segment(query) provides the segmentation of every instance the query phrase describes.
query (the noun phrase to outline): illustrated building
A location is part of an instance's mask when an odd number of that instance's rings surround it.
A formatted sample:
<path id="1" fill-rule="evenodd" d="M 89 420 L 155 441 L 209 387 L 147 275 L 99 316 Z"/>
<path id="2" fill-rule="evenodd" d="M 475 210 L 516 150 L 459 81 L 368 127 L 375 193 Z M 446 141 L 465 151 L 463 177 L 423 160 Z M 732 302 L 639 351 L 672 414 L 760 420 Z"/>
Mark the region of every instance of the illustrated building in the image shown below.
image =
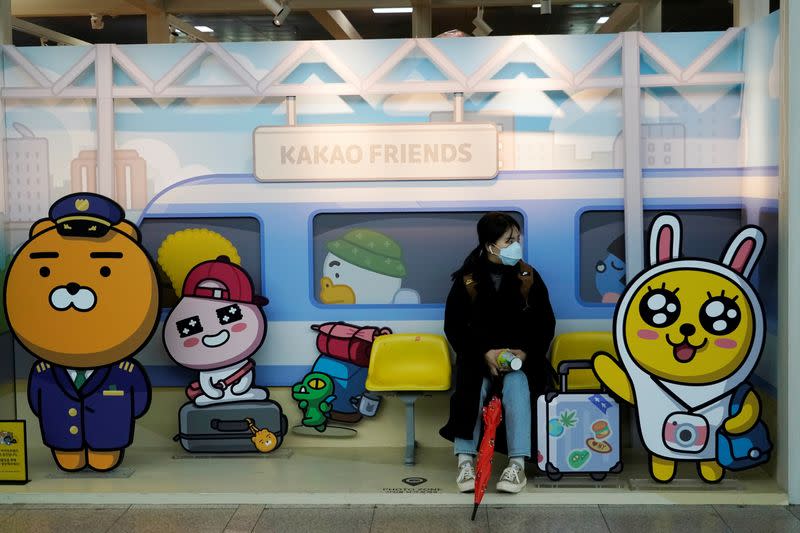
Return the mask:
<path id="1" fill-rule="evenodd" d="M 147 180 L 146 161 L 140 157 L 138 151 L 130 149 L 114 151 L 115 184 L 115 190 L 114 199 L 126 210 L 134 210 L 143 209 L 147 202 Z M 71 184 L 72 192 L 97 192 L 97 150 L 82 150 L 71 164 Z"/>
<path id="2" fill-rule="evenodd" d="M 685 128 L 683 124 L 668 123 L 666 124 L 641 124 L 641 164 L 643 169 L 652 168 L 686 168 L 686 149 Z M 624 164 L 624 139 L 620 133 L 614 141 L 614 168 L 622 168 Z"/>
<path id="3" fill-rule="evenodd" d="M 21 134 L 20 138 L 6 138 L 7 170 L 7 180 L 8 222 L 33 222 L 46 215 L 50 206 L 49 189 L 50 184 L 49 173 L 49 152 L 47 139 L 35 137 L 32 131 L 20 123 L 13 123 L 14 128 Z"/>

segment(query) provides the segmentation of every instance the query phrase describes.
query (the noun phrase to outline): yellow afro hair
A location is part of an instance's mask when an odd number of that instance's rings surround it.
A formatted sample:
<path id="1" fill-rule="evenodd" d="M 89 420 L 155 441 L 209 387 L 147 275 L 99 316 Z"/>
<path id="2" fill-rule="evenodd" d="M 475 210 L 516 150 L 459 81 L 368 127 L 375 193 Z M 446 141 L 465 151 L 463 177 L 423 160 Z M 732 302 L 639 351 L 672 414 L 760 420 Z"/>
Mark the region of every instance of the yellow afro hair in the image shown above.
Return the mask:
<path id="1" fill-rule="evenodd" d="M 176 295 L 180 297 L 184 281 L 190 270 L 197 265 L 205 261 L 216 259 L 219 255 L 225 255 L 229 257 L 231 262 L 240 266 L 241 260 L 237 250 L 230 241 L 218 233 L 204 228 L 191 228 L 172 233 L 165 238 L 158 250 L 157 262 L 169 278 Z"/>

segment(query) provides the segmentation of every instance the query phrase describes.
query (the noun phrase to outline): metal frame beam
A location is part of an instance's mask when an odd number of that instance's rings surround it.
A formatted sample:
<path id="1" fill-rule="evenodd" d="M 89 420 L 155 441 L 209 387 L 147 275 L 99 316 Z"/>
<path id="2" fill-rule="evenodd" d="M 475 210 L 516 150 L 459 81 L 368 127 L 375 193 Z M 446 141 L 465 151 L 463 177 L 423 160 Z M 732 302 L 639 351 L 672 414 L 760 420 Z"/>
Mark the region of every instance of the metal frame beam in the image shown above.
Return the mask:
<path id="1" fill-rule="evenodd" d="M 24 33 L 38 37 L 57 43 L 67 45 L 89 45 L 93 44 L 76 38 L 47 28 L 12 16 L 11 21 L 11 26 L 15 29 Z"/>
<path id="2" fill-rule="evenodd" d="M 494 92 L 502 90 L 555 90 L 574 91 L 592 88 L 623 88 L 623 76 L 596 77 L 595 73 L 622 47 L 623 36 L 616 37 L 580 71 L 573 72 L 563 64 L 543 42 L 533 36 L 511 37 L 479 70 L 467 76 L 428 39 L 410 39 L 404 43 L 370 74 L 358 76 L 350 69 L 345 59 L 338 56 L 324 41 L 300 42 L 269 72 L 257 79 L 220 43 L 199 43 L 190 48 L 184 57 L 161 79 L 151 80 L 124 52 L 124 47 L 113 46 L 113 58 L 136 82 L 136 86 L 114 86 L 113 98 L 209 97 L 226 98 L 322 94 L 339 95 L 368 95 L 413 93 Z M 639 87 L 716 85 L 744 83 L 743 72 L 703 72 L 704 68 L 736 38 L 741 29 L 731 29 L 726 32 L 685 69 L 676 64 L 644 34 L 636 33 L 639 48 L 645 51 L 665 70 L 665 74 L 642 75 L 638 77 Z M 37 87 L 2 88 L 2 96 L 7 98 L 36 99 L 56 96 L 93 98 L 93 88 L 72 87 L 61 79 L 53 83 L 13 47 L 5 47 L 6 59 L 14 62 L 36 81 Z M 392 68 L 415 50 L 421 51 L 447 76 L 447 80 L 385 82 L 384 78 Z M 215 54 L 237 80 L 221 86 L 187 86 L 177 83 L 181 75 L 208 53 Z M 286 75 L 301 63 L 305 54 L 315 51 L 342 78 L 343 82 L 320 85 L 288 84 L 282 82 Z M 549 77 L 511 80 L 493 80 L 493 76 L 520 47 L 527 47 Z M 86 69 L 94 59 L 86 54 L 74 68 Z"/>
<path id="3" fill-rule="evenodd" d="M 609 18 L 609 20 L 596 29 L 596 33 L 620 33 L 630 30 L 636 24 L 639 19 L 639 7 L 635 4 L 629 3 L 627 4 L 620 4 L 615 10 Z"/>
<path id="4" fill-rule="evenodd" d="M 734 26 L 739 27 L 747 26 L 770 14 L 770 4 L 769 0 L 733 0 L 734 14 Z"/>
<path id="5" fill-rule="evenodd" d="M 309 12 L 335 39 L 361 39 L 361 36 L 341 10 L 310 9 Z"/>
<path id="6" fill-rule="evenodd" d="M 166 20 L 168 24 L 195 39 L 202 42 L 219 42 L 212 34 L 199 31 L 191 24 L 173 15 L 167 15 Z"/>
<path id="7" fill-rule="evenodd" d="M 412 33 L 411 37 L 416 38 L 430 38 L 432 35 L 432 4 L 431 0 L 411 0 L 413 10 L 412 15 Z"/>
<path id="8" fill-rule="evenodd" d="M 51 0 L 11 0 L 13 15 L 24 17 L 65 16 L 80 16 L 87 15 L 91 12 L 99 12 L 109 15 L 131 15 L 150 12 L 153 6 L 146 0 L 72 0 L 68 2 L 55 2 Z M 165 0 L 164 10 L 169 13 L 188 14 L 237 13 L 264 13 L 267 9 L 257 0 L 228 0 L 224 2 L 217 0 Z M 338 10 L 370 9 L 374 7 L 412 7 L 412 0 L 292 0 L 292 10 L 305 11 L 313 9 Z M 477 2 L 473 0 L 431 0 L 431 8 L 474 8 Z M 522 6 L 531 6 L 531 0 L 483 0 L 479 3 L 485 7 Z M 637 3 L 639 0 L 599 0 L 599 3 L 613 4 L 622 3 Z M 566 5 L 580 2 L 580 0 L 553 0 L 553 4 Z"/>

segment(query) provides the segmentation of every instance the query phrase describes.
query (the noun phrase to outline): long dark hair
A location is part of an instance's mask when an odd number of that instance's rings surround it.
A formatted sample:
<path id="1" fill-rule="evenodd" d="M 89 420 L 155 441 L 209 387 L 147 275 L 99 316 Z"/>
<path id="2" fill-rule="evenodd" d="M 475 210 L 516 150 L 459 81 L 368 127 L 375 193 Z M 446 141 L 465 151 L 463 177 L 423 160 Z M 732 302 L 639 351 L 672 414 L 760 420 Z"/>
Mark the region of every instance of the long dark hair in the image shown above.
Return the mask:
<path id="1" fill-rule="evenodd" d="M 485 247 L 488 244 L 493 244 L 504 234 L 511 228 L 515 228 L 521 231 L 519 223 L 512 217 L 506 213 L 498 212 L 489 212 L 482 216 L 477 224 L 478 244 L 465 259 L 461 267 L 450 276 L 453 281 L 467 274 L 476 272 L 481 269 Z"/>

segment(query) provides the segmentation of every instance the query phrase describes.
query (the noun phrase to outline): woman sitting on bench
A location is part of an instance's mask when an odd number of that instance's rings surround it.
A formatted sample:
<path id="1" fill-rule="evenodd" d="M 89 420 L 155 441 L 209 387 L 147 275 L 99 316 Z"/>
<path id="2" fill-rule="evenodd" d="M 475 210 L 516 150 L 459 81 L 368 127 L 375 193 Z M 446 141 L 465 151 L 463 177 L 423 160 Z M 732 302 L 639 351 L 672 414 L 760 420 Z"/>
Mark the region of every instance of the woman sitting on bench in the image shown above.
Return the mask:
<path id="1" fill-rule="evenodd" d="M 453 285 L 446 302 L 444 331 L 456 354 L 455 391 L 451 398 L 449 421 L 439 432 L 443 437 L 454 442 L 454 452 L 458 458 L 458 487 L 461 492 L 473 492 L 475 484 L 474 462 L 481 433 L 481 410 L 493 380 L 502 380 L 505 431 L 498 428 L 496 450 L 509 453 L 509 465 L 503 472 L 497 486 L 499 492 L 519 493 L 525 486 L 524 460 L 531 457 L 534 434 L 531 430 L 535 414 L 531 401 L 544 391 L 551 372 L 546 354 L 554 334 L 555 320 L 545 284 L 537 272 L 522 260 L 521 232 L 518 222 L 508 214 L 493 212 L 482 216 L 477 225 L 478 245 L 468 256 L 460 269 L 452 275 Z M 516 371 L 503 362 L 509 358 L 509 352 L 523 363 Z"/>

